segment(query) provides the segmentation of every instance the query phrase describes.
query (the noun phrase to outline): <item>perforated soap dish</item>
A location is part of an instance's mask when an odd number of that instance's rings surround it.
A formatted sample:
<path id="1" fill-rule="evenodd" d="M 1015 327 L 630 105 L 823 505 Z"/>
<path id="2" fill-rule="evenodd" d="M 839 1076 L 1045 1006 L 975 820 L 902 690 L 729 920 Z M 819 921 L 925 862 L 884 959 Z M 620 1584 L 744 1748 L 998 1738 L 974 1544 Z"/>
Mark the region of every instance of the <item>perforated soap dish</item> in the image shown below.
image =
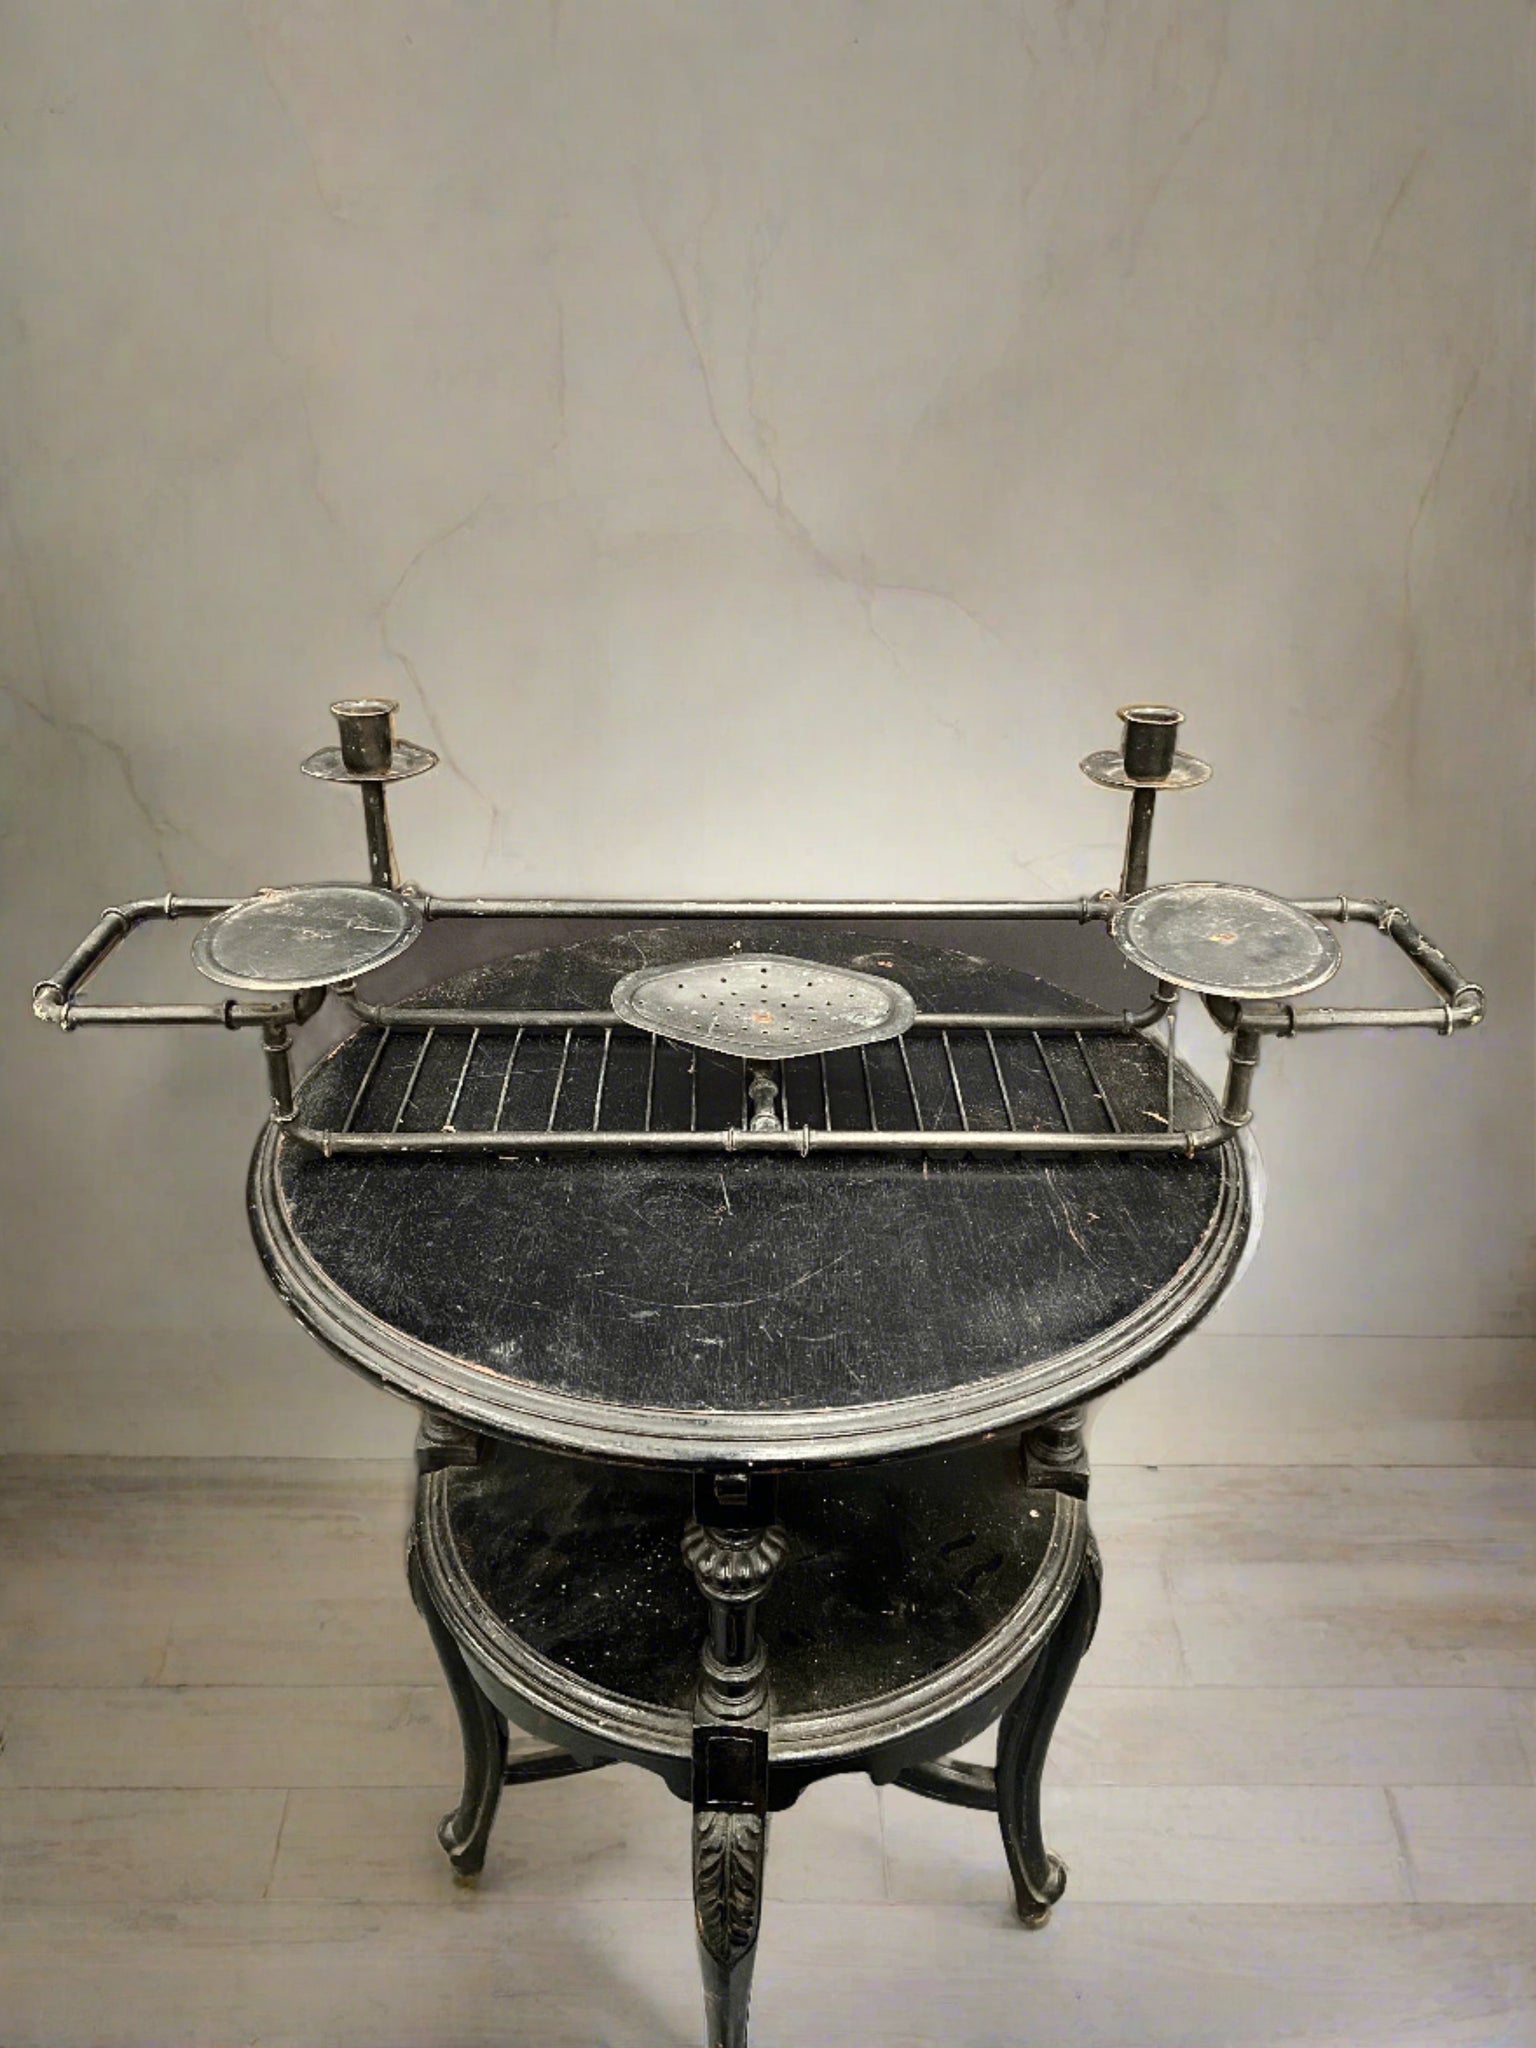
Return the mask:
<path id="1" fill-rule="evenodd" d="M 916 1006 L 906 990 L 893 981 L 854 970 L 787 956 L 741 953 L 708 960 L 644 968 L 624 976 L 612 990 L 611 1007 L 620 1020 L 676 1042 L 750 1060 L 777 1060 L 838 1050 L 900 1036 L 912 1026 Z"/>

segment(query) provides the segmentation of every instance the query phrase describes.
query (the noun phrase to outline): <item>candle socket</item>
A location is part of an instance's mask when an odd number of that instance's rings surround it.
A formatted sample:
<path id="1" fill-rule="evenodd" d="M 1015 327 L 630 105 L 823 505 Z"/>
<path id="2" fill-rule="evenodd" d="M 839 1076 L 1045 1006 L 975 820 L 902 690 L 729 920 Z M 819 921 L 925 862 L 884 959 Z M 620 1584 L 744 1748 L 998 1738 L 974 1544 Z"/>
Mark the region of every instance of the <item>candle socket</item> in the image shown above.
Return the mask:
<path id="1" fill-rule="evenodd" d="M 351 699 L 334 702 L 330 707 L 337 720 L 343 766 L 356 775 L 387 775 L 391 767 L 394 749 L 393 717 L 398 707 L 395 701 L 380 699 Z"/>
<path id="2" fill-rule="evenodd" d="M 1183 714 L 1173 707 L 1153 705 L 1136 705 L 1123 708 L 1119 713 L 1124 724 L 1122 756 L 1127 777 L 1139 782 L 1161 781 L 1169 775 L 1175 760 L 1178 728 Z"/>

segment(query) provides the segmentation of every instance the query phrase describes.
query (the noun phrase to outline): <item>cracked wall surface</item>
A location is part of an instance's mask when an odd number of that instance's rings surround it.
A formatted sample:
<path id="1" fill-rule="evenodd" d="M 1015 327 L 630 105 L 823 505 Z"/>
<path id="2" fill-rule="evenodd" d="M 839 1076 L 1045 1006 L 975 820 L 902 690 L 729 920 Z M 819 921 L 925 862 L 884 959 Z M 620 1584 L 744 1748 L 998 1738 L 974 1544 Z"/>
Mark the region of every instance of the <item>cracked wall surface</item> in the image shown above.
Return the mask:
<path id="1" fill-rule="evenodd" d="M 147 0 L 130 10 L 30 0 L 8 9 L 0 81 L 0 702 L 7 1123 L 3 1325 L 31 1344 L 53 1328 L 302 1356 L 245 1243 L 240 1174 L 262 1095 L 249 1047 L 180 1039 L 51 1040 L 26 1021 L 26 992 L 106 903 L 170 886 L 214 892 L 361 869 L 349 805 L 294 773 L 338 694 L 383 690 L 445 767 L 399 793 L 394 821 L 407 872 L 441 891 L 986 895 L 1111 881 L 1123 820 L 1075 771 L 1132 698 L 1174 700 L 1218 775 L 1160 828 L 1158 870 L 1399 897 L 1489 987 L 1493 1021 L 1479 1040 L 1282 1047 L 1260 1077 L 1260 1129 L 1273 1179 L 1265 1246 L 1223 1321 L 1229 1330 L 1508 1335 L 1531 1330 L 1531 10 L 1521 2 L 1098 0 L 835 0 L 811 10 L 617 0 L 502 8 L 403 0 Z M 194 994 L 178 937 L 115 986 Z"/>

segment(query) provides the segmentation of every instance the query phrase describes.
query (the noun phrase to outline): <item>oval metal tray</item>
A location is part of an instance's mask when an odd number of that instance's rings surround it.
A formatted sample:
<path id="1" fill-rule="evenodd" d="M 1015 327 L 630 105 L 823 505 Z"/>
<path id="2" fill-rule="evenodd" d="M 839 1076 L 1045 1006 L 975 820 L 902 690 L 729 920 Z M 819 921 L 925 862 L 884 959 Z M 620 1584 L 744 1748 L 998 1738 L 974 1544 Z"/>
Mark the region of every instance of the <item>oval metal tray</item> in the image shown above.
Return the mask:
<path id="1" fill-rule="evenodd" d="M 746 1059 L 775 1060 L 838 1050 L 899 1036 L 910 1027 L 916 1010 L 912 998 L 900 985 L 879 976 L 788 956 L 741 952 L 713 959 L 638 970 L 623 977 L 612 990 L 612 1009 L 623 1021 L 676 1042 Z"/>

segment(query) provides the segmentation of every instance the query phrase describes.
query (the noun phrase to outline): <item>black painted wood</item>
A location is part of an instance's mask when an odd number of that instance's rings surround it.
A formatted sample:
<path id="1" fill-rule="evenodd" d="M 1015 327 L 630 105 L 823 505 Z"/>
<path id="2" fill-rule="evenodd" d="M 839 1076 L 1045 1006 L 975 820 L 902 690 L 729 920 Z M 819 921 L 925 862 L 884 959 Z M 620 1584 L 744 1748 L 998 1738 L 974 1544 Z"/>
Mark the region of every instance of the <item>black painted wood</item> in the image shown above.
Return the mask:
<path id="1" fill-rule="evenodd" d="M 950 1452 L 827 1473 L 788 1473 L 778 1483 L 778 1513 L 790 1547 L 760 1608 L 758 1626 L 769 1656 L 777 1715 L 827 1714 L 929 1678 L 965 1654 L 1025 1598 L 1053 1535 L 1056 1505 L 1049 1492 L 1027 1488 L 1018 1444 L 1010 1439 Z M 453 1470 L 446 1479 L 448 1528 L 462 1567 L 499 1621 L 535 1651 L 585 1683 L 633 1700 L 687 1714 L 697 1685 L 702 1608 L 678 1541 L 693 1501 L 687 1472 L 603 1466 L 505 1444 L 474 1468 Z"/>
<path id="2" fill-rule="evenodd" d="M 341 1355 L 398 1389 L 508 1433 L 619 1456 L 695 1459 L 710 1452 L 785 1458 L 866 1455 L 961 1437 L 1098 1391 L 1151 1359 L 1208 1310 L 1237 1264 L 1249 1227 L 1246 1155 L 1236 1147 L 1190 1160 L 1118 1156 L 1039 1159 L 575 1157 L 506 1159 L 323 1159 L 267 1133 L 251 1181 L 253 1226 L 269 1270 L 297 1313 Z M 424 1000 L 506 1006 L 603 1007 L 614 979 L 637 965 L 743 948 L 784 951 L 895 973 L 925 1008 L 1072 1009 L 1073 998 L 1023 972 L 913 942 L 812 927 L 689 925 L 622 934 L 496 962 L 422 992 Z M 377 1039 L 370 1030 L 349 1038 L 306 1077 L 300 1099 L 309 1122 L 341 1122 Z M 1156 1109 L 1155 1067 L 1135 1046 L 1101 1041 L 1094 1048 L 1122 1096 Z M 1090 1129 L 1094 1099 L 1086 1088 L 1080 1113 Z"/>

